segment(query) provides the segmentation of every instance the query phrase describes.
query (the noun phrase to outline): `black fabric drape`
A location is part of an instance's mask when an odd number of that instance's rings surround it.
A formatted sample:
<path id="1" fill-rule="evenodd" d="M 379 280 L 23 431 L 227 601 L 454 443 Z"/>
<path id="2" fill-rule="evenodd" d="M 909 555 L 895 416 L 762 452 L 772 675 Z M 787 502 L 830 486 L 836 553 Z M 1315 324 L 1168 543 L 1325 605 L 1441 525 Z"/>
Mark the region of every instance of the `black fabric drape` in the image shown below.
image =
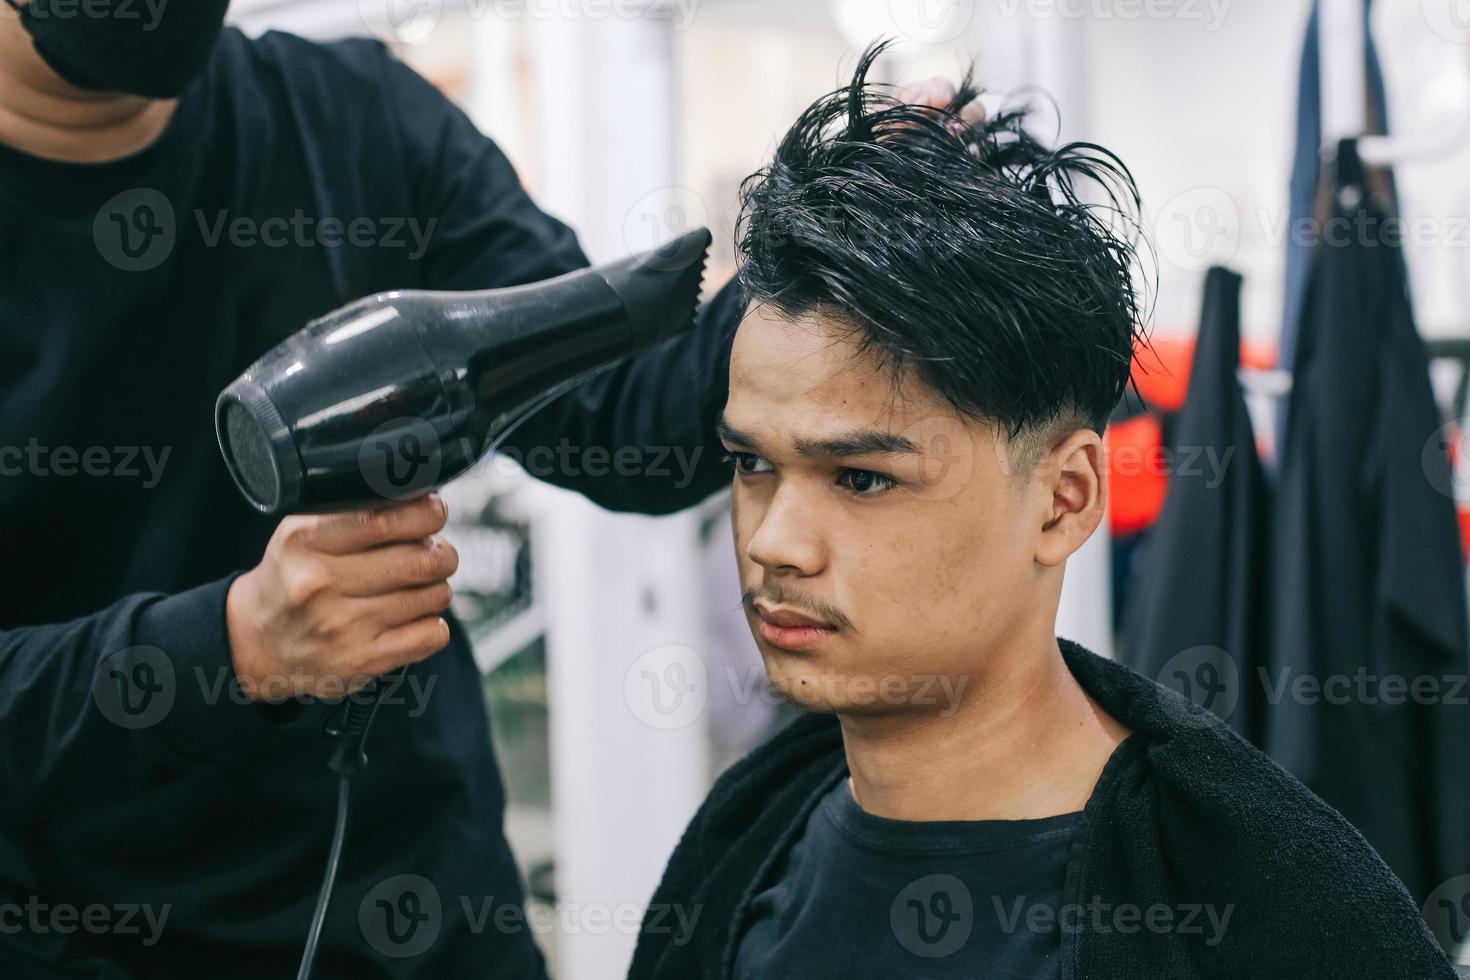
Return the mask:
<path id="1" fill-rule="evenodd" d="M 1203 307 L 1186 400 L 1170 428 L 1168 490 L 1159 519 L 1149 533 L 1124 625 L 1120 657 L 1141 673 L 1175 689 L 1228 721 L 1241 734 L 1258 743 L 1261 737 L 1260 698 L 1253 680 L 1263 660 L 1263 577 L 1268 516 L 1266 486 L 1244 397 L 1238 380 L 1241 276 L 1217 266 L 1206 277 Z"/>
<path id="2" fill-rule="evenodd" d="M 1368 194 L 1354 146 L 1346 140 L 1338 152 L 1332 219 L 1315 250 L 1294 367 L 1272 553 L 1271 635 L 1264 748 L 1359 828 L 1420 902 L 1444 882 L 1470 871 L 1470 710 L 1466 708 L 1467 630 L 1463 570 L 1450 479 L 1422 341 L 1415 331 L 1394 227 Z M 1425 910 L 1442 943 L 1465 929 L 1440 902 Z"/>

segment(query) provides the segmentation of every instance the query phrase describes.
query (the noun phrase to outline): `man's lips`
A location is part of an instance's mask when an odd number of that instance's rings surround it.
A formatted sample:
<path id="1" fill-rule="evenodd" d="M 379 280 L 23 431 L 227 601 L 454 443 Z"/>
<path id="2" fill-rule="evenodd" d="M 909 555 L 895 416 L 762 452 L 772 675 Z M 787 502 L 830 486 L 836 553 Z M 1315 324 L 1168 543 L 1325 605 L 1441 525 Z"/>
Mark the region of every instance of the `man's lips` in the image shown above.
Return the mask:
<path id="1" fill-rule="evenodd" d="M 836 628 L 822 620 L 788 609 L 774 608 L 755 603 L 754 607 L 760 620 L 758 631 L 761 637 L 774 646 L 794 652 L 814 650 L 837 633 Z"/>
<path id="2" fill-rule="evenodd" d="M 757 602 L 754 605 L 758 615 L 764 621 L 778 627 L 811 627 L 828 630 L 835 629 L 830 623 L 797 612 L 792 610 L 769 607 Z"/>

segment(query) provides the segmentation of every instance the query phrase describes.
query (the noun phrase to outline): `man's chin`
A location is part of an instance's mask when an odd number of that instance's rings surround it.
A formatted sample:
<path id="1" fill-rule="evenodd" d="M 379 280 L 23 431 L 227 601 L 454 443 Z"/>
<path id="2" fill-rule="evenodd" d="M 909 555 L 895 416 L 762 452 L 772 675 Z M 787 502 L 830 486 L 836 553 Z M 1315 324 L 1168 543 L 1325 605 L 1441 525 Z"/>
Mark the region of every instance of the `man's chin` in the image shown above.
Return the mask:
<path id="1" fill-rule="evenodd" d="M 832 687 L 828 673 L 813 665 L 809 655 L 777 649 L 758 641 L 770 691 L 793 705 L 808 710 L 829 713 L 838 710 L 827 693 Z"/>
<path id="2" fill-rule="evenodd" d="M 786 653 L 762 648 L 770 691 L 804 710 L 858 717 L 879 717 L 889 715 L 937 712 L 946 717 L 955 711 L 969 686 L 971 678 L 930 675 L 851 673 L 823 669 L 808 656 Z"/>
<path id="3" fill-rule="evenodd" d="M 802 669 L 795 670 L 783 669 L 771 670 L 768 658 L 768 677 L 772 691 L 793 705 L 808 711 L 849 715 L 881 715 L 903 710 L 907 705 L 886 702 L 877 692 L 876 684 L 865 676 L 854 677 L 850 675 Z"/>

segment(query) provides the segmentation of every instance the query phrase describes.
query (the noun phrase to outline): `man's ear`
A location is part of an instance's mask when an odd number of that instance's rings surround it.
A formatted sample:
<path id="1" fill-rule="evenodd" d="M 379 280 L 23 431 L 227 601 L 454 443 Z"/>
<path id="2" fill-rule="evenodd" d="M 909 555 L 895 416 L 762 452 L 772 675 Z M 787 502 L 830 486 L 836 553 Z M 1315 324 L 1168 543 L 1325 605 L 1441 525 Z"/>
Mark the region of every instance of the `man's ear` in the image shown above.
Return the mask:
<path id="1" fill-rule="evenodd" d="M 1089 427 L 1074 432 L 1043 456 L 1036 467 L 1034 477 L 1038 481 L 1037 494 L 1041 501 L 1042 523 L 1037 540 L 1035 562 L 1048 567 L 1058 566 L 1083 545 L 1101 523 L 1106 510 L 1106 492 L 1104 446 L 1101 437 Z"/>

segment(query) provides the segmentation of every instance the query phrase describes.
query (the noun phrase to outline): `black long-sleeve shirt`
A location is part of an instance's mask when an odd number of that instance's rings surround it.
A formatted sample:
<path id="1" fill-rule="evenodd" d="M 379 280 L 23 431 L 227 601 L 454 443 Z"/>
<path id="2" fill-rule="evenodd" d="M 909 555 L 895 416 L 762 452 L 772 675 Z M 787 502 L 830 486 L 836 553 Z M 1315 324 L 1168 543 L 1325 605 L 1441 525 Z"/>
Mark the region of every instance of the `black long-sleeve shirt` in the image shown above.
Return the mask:
<path id="1" fill-rule="evenodd" d="M 502 153 L 439 93 L 372 41 L 319 46 L 279 33 L 253 41 L 227 30 L 204 76 L 188 89 L 162 137 L 138 155 L 96 166 L 45 161 L 0 145 L 0 782 L 0 977 L 264 978 L 295 975 L 331 832 L 335 786 L 319 724 L 328 704 L 250 704 L 234 690 L 223 608 L 230 581 L 259 560 L 274 524 L 245 506 L 221 462 L 211 424 L 215 394 L 262 352 L 309 320 L 354 298 L 387 288 L 487 288 L 541 280 L 587 264 L 572 232 L 533 205 Z M 384 707 L 371 734 L 372 764 L 357 777 L 345 855 L 318 962 L 318 977 L 538 977 L 544 969 L 523 920 L 499 910 L 522 899 L 515 867 L 501 830 L 503 796 L 472 652 L 456 624 L 451 645 L 409 672 L 430 695 L 420 716 Z M 706 310 L 698 330 L 645 353 L 555 402 L 517 430 L 507 445 L 524 455 L 536 446 L 679 447 L 697 459 L 693 475 L 539 473 L 612 509 L 670 513 L 697 501 L 726 481 L 709 430 L 723 397 L 736 300 L 728 289 Z"/>

